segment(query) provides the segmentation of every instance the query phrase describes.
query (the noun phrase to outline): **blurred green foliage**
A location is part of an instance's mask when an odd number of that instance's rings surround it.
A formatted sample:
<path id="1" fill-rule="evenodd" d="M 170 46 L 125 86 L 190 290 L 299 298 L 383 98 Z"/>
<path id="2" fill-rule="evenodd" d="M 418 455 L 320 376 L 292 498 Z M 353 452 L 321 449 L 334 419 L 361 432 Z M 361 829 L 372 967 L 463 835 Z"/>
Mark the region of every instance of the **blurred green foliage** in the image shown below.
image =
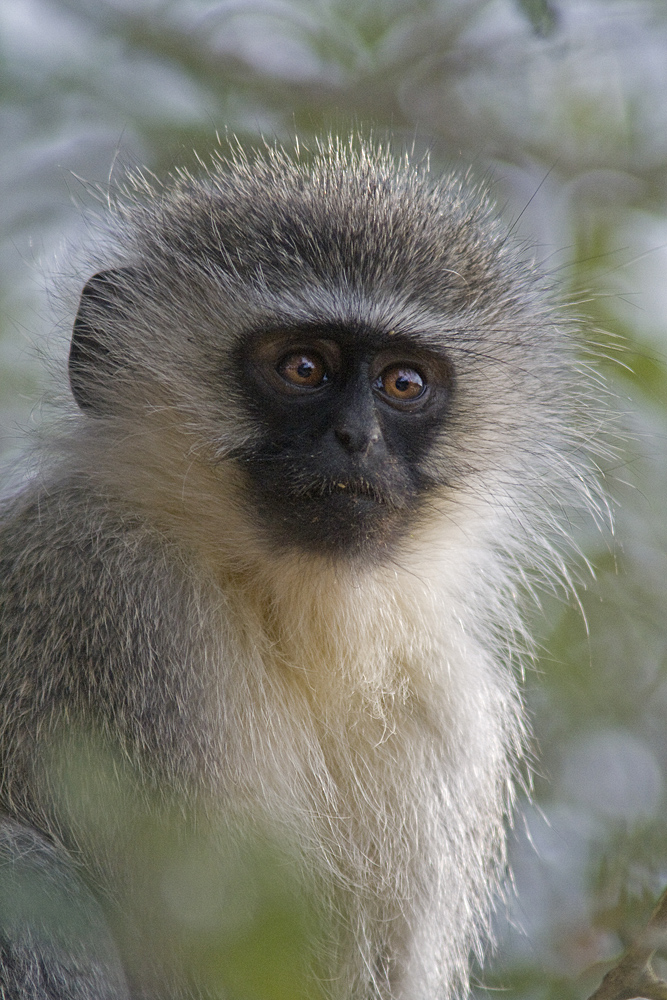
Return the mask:
<path id="1" fill-rule="evenodd" d="M 572 533 L 595 571 L 582 570 L 578 600 L 548 601 L 537 623 L 544 652 L 527 686 L 537 745 L 536 806 L 528 806 L 513 838 L 517 894 L 509 922 L 498 918 L 499 955 L 479 977 L 516 998 L 579 998 L 588 995 L 608 962 L 640 925 L 667 878 L 666 716 L 667 710 L 667 256 L 667 6 L 660 0 L 176 0 L 3 0 L 0 4 L 0 216 L 2 220 L 0 306 L 0 445 L 8 458 L 22 447 L 18 426 L 30 420 L 37 377 L 34 346 L 48 340 L 56 357 L 63 352 L 42 287 L 44 270 L 70 273 L 55 252 L 63 239 L 76 245 L 89 238 L 80 208 L 96 210 L 87 184 L 106 190 L 128 165 L 145 164 L 160 175 L 178 164 L 194 169 L 216 142 L 215 131 L 249 140 L 312 142 L 317 134 L 360 127 L 430 155 L 434 170 L 453 166 L 486 180 L 584 322 L 598 366 L 611 386 L 609 433 L 623 427 L 624 441 L 604 464 L 616 533 L 603 535 L 575 525 Z M 220 996 L 260 1000 L 316 995 L 303 966 L 314 916 L 300 901 L 283 848 L 261 832 L 247 831 L 222 850 L 204 837 L 174 843 L 168 818 L 159 830 L 147 812 L 130 812 L 138 869 L 164 907 L 165 946 L 189 949 L 193 965 Z M 217 901 L 230 893 L 246 923 L 229 925 Z M 234 862 L 209 864 L 211 851 Z"/>

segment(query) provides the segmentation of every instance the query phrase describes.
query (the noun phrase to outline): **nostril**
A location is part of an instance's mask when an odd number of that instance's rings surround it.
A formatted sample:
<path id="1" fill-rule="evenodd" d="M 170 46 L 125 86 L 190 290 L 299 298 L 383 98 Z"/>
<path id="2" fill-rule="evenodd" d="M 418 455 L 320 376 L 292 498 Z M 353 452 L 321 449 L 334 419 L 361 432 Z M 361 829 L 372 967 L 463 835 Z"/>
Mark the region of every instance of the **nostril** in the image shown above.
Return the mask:
<path id="1" fill-rule="evenodd" d="M 337 438 L 346 450 L 352 451 L 356 450 L 353 443 L 353 436 L 352 432 L 346 429 L 336 429 L 335 432 Z"/>
<path id="2" fill-rule="evenodd" d="M 346 428 L 336 428 L 335 433 L 337 438 L 343 447 L 350 452 L 354 452 L 364 450 L 367 444 L 366 435 L 357 431 L 356 433 L 350 429 Z"/>

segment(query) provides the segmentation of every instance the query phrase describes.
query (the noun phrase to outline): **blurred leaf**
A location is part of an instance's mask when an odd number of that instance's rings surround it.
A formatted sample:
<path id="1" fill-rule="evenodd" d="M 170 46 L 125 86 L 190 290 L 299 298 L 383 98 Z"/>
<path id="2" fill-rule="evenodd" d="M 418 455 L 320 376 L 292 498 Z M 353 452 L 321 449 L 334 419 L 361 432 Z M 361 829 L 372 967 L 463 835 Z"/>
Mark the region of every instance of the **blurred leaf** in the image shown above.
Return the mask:
<path id="1" fill-rule="evenodd" d="M 546 38 L 554 32 L 558 26 L 559 16 L 555 4 L 548 0 L 515 0 L 519 8 L 530 23 L 534 31 L 538 36 Z"/>

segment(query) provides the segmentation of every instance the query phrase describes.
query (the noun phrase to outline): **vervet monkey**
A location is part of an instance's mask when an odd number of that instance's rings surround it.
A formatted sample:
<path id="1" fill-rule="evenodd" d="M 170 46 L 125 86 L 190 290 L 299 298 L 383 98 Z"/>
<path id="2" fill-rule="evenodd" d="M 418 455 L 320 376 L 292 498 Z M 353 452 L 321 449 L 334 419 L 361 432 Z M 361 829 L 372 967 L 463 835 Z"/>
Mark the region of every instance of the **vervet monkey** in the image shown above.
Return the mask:
<path id="1" fill-rule="evenodd" d="M 4 1000 L 203 997 L 207 989 L 179 974 L 178 963 L 126 960 L 124 943 L 113 942 L 104 914 L 119 906 L 141 938 L 147 927 L 113 834 L 100 851 L 64 804 L 57 778 L 74 734 L 88 733 L 127 768 L 140 795 L 224 828 L 230 817 L 268 828 L 290 845 L 305 882 L 312 880 L 325 917 L 312 960 L 323 994 L 339 1000 L 442 1000 L 465 993 L 470 952 L 479 954 L 505 863 L 505 825 L 526 737 L 517 676 L 527 644 L 520 595 L 562 574 L 563 510 L 590 505 L 585 436 L 576 424 L 586 395 L 569 328 L 529 250 L 499 221 L 484 192 L 355 140 L 289 156 L 279 150 L 215 160 L 199 179 L 180 173 L 163 187 L 140 174 L 130 178 L 94 256 L 74 322 L 68 369 L 75 406 L 46 437 L 37 475 L 4 505 L 0 533 L 1 746 L 4 871 L 25 876 L 81 917 L 61 936 L 21 910 L 3 918 L 0 982 Z"/>

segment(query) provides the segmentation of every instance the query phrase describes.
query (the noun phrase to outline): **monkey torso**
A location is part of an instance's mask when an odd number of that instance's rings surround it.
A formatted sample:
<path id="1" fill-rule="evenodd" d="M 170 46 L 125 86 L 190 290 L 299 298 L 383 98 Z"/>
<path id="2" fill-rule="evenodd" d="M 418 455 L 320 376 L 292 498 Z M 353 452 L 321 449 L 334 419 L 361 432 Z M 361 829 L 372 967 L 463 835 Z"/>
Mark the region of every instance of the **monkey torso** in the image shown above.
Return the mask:
<path id="1" fill-rule="evenodd" d="M 376 972 L 385 961 L 394 989 L 410 967 L 411 982 L 437 982 L 443 974 L 421 968 L 423 954 L 431 954 L 436 944 L 426 939 L 416 955 L 406 925 L 431 933 L 433 920 L 449 922 L 447 957 L 458 938 L 459 976 L 479 925 L 466 918 L 474 894 L 476 910 L 488 906 L 488 887 L 504 854 L 499 829 L 509 788 L 506 759 L 518 749 L 517 699 L 509 676 L 497 680 L 485 653 L 471 637 L 443 635 L 434 643 L 431 615 L 450 618 L 429 588 L 396 571 L 395 587 L 362 575 L 352 586 L 339 569 L 314 582 L 298 563 L 262 579 L 214 579 L 191 554 L 134 512 L 95 494 L 79 480 L 48 484 L 15 502 L 0 542 L 4 586 L 0 603 L 0 626 L 6 666 L 2 676 L 3 809 L 82 856 L 102 888 L 128 907 L 128 875 L 109 859 L 71 799 L 72 765 L 93 774 L 100 752 L 126 763 L 118 779 L 121 797 L 125 781 L 149 801 L 158 796 L 170 810 L 180 803 L 226 825 L 231 818 L 269 824 L 300 852 L 305 871 L 333 897 L 379 930 L 366 945 Z M 361 998 L 371 986 L 358 973 L 355 942 L 339 941 L 337 976 Z M 475 882 L 460 879 L 469 851 L 487 841 Z M 123 820 L 111 817 L 107 837 L 121 836 Z M 479 770 L 477 754 L 486 753 L 496 766 Z M 465 694 L 473 672 L 476 676 L 474 705 Z M 349 933 L 338 926 L 331 937 Z"/>

